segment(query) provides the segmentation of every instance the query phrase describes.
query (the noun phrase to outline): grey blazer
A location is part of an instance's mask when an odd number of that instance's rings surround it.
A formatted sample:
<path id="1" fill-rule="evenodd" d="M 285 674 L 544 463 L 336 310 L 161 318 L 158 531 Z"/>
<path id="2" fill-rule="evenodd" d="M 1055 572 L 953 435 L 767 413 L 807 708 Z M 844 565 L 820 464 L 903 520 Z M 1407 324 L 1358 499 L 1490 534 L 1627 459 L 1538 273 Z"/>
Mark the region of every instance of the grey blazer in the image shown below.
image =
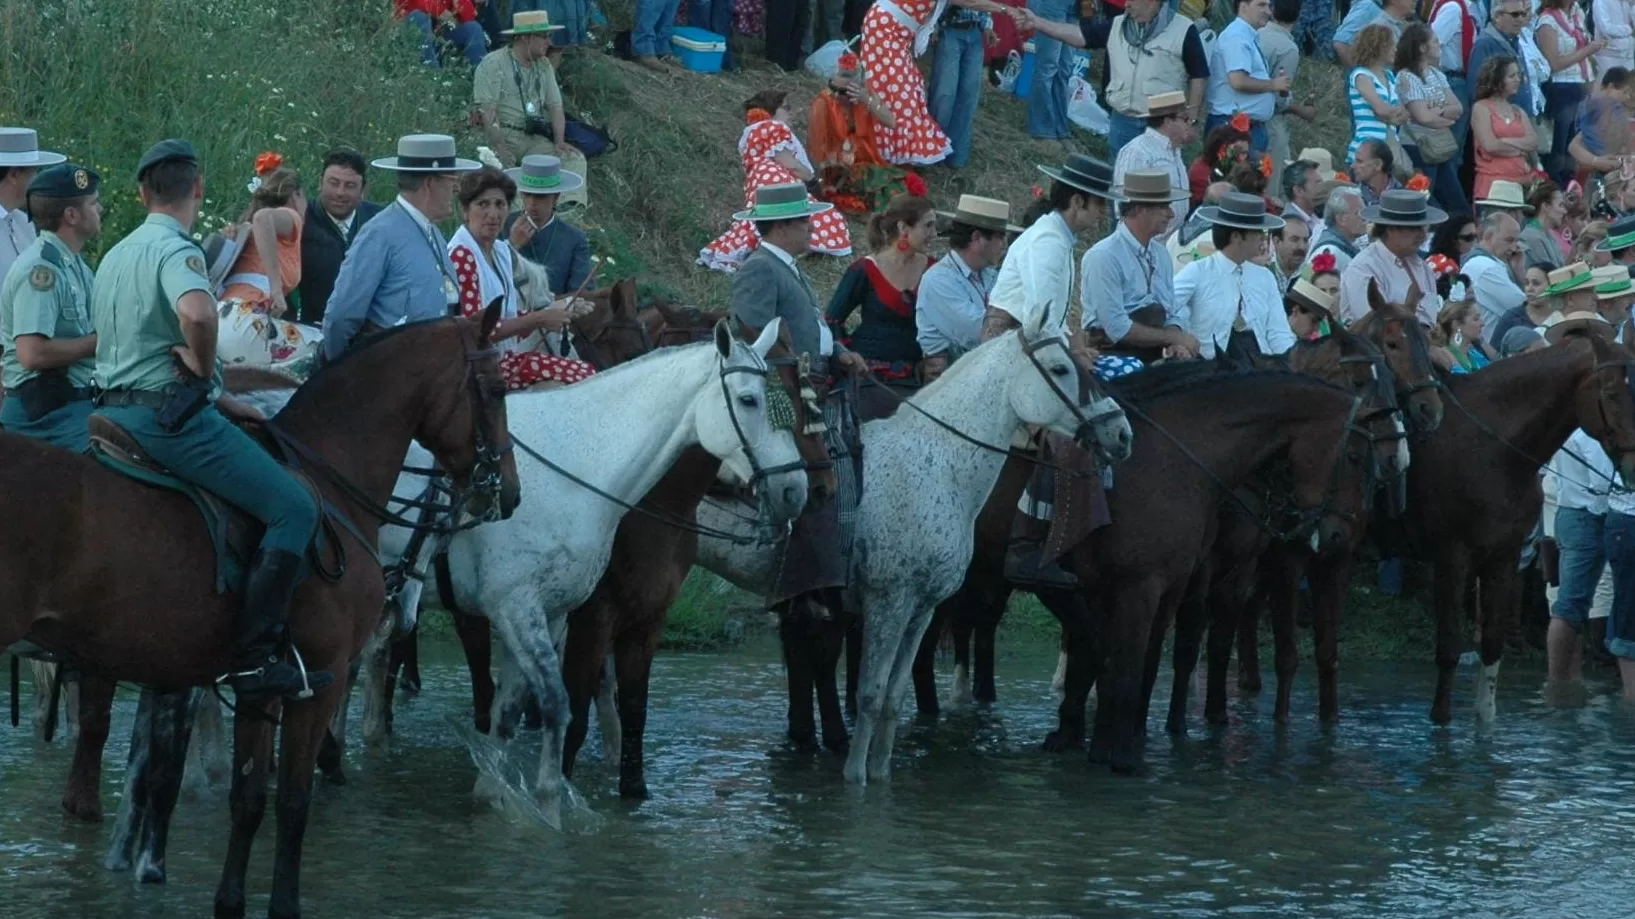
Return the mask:
<path id="1" fill-rule="evenodd" d="M 821 313 L 820 301 L 806 278 L 777 257 L 763 248 L 756 248 L 733 276 L 731 287 L 731 315 L 740 322 L 756 329 L 764 328 L 773 318 L 781 318 L 789 334 L 792 347 L 796 354 L 804 353 L 819 357 L 837 358 L 846 351 L 837 340 L 828 356 L 819 354 Z"/>

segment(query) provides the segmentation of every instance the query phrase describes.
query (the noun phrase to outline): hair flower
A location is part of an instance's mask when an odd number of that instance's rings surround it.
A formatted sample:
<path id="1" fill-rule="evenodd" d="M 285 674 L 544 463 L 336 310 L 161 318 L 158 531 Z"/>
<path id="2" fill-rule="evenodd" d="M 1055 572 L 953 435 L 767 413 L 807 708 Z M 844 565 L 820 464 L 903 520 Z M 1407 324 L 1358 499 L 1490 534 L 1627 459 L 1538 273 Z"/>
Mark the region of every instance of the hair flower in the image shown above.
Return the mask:
<path id="1" fill-rule="evenodd" d="M 1273 171 L 1273 160 L 1269 154 L 1262 154 L 1259 163 L 1259 171 L 1262 176 L 1269 179 L 1272 175 Z"/>
<path id="2" fill-rule="evenodd" d="M 1344 172 L 1338 171 L 1334 173 L 1333 180 L 1344 183 L 1349 183 L 1352 181 L 1350 176 Z"/>
<path id="3" fill-rule="evenodd" d="M 859 65 L 859 60 L 856 54 L 849 51 L 841 54 L 837 62 L 837 72 L 842 73 L 853 73 L 857 72 Z"/>
<path id="4" fill-rule="evenodd" d="M 1044 197 L 1044 190 L 1040 185 L 1036 184 L 1030 188 L 1031 196 L 1036 199 Z"/>
<path id="5" fill-rule="evenodd" d="M 1240 111 L 1231 118 L 1230 125 L 1233 129 L 1247 134 L 1251 129 L 1251 122 L 1247 113 Z"/>
<path id="6" fill-rule="evenodd" d="M 904 187 L 908 194 L 918 197 L 925 197 L 928 192 L 928 186 L 924 179 L 916 173 L 908 172 L 903 181 Z"/>
<path id="7" fill-rule="evenodd" d="M 1405 187 L 1409 190 L 1417 192 L 1428 192 L 1430 189 L 1430 182 L 1428 178 L 1421 173 L 1416 172 L 1408 181 Z"/>
<path id="8" fill-rule="evenodd" d="M 281 155 L 272 151 L 267 151 L 258 155 L 255 161 L 255 171 L 257 176 L 266 176 L 283 165 L 283 159 Z"/>
<path id="9" fill-rule="evenodd" d="M 1441 253 L 1434 253 L 1426 258 L 1427 266 L 1438 276 L 1449 274 L 1457 271 L 1458 265 L 1449 257 Z"/>
<path id="10" fill-rule="evenodd" d="M 749 109 L 746 113 L 746 120 L 748 124 L 755 124 L 772 119 L 772 114 L 762 108 L 756 107 Z"/>
<path id="11" fill-rule="evenodd" d="M 1311 266 L 1314 273 L 1323 273 L 1336 271 L 1337 267 L 1337 257 L 1331 252 L 1323 252 L 1312 259 Z"/>

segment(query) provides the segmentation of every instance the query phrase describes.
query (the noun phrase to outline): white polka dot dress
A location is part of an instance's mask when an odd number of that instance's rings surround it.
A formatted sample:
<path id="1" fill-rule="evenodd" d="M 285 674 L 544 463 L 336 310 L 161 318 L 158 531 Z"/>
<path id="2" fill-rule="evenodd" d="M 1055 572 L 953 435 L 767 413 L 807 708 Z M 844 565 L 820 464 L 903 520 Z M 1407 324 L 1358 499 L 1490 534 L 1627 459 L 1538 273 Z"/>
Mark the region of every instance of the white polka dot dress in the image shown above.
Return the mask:
<path id="1" fill-rule="evenodd" d="M 891 129 L 876 124 L 875 137 L 880 154 L 887 162 L 900 165 L 925 165 L 939 162 L 951 153 L 951 142 L 929 113 L 924 79 L 914 60 L 915 33 L 906 28 L 881 7 L 875 4 L 866 14 L 863 26 L 861 52 L 868 89 L 888 105 L 896 122 Z M 936 0 L 897 0 L 898 6 L 917 21 L 923 22 L 935 12 Z"/>

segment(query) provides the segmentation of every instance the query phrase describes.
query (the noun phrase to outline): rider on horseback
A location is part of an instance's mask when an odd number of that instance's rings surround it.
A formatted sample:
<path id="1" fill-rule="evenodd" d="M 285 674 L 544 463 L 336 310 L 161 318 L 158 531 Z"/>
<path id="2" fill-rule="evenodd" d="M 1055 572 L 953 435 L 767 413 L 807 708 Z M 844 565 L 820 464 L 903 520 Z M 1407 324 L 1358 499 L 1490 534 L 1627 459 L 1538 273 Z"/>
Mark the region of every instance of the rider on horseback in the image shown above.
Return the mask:
<path id="1" fill-rule="evenodd" d="M 163 140 L 144 155 L 137 169 L 141 198 L 150 213 L 142 225 L 108 251 L 101 264 L 102 281 L 92 295 L 92 323 L 97 333 L 96 376 L 103 388 L 97 411 L 128 433 L 146 453 L 179 478 L 218 495 L 262 523 L 266 530 L 250 565 L 237 623 L 238 636 L 227 678 L 240 697 L 296 696 L 326 687 L 334 678 L 326 671 L 304 672 L 280 658 L 293 593 L 305 575 L 305 555 L 319 524 L 319 509 L 310 494 L 265 450 L 230 420 L 263 421 L 260 413 L 222 394 L 216 357 L 217 315 L 201 249 L 188 236 L 198 214 L 204 187 L 195 150 L 187 140 Z"/>

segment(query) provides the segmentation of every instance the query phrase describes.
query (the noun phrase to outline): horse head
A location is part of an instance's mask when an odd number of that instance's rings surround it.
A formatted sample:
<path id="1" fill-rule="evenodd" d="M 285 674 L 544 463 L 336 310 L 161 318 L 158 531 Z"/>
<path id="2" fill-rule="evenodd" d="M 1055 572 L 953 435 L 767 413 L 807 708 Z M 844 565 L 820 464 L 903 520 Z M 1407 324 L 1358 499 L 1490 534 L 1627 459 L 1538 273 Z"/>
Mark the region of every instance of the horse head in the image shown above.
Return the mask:
<path id="1" fill-rule="evenodd" d="M 1410 459 L 1405 426 L 1397 397 L 1396 378 L 1382 352 L 1370 340 L 1337 327 L 1324 342 L 1332 342 L 1335 353 L 1334 374 L 1324 376 L 1352 391 L 1361 400 L 1357 422 L 1373 444 L 1372 473 L 1374 480 L 1386 486 L 1388 510 L 1392 519 L 1399 518 L 1406 508 L 1406 476 Z"/>
<path id="2" fill-rule="evenodd" d="M 500 352 L 491 338 L 500 321 L 502 301 L 497 298 L 485 309 L 479 324 L 462 318 L 440 325 L 459 347 L 447 349 L 447 363 L 430 389 L 433 404 L 423 415 L 413 438 L 433 453 L 438 463 L 469 496 L 464 510 L 471 516 L 487 520 L 509 518 L 520 500 L 520 485 L 513 455 L 505 406 L 506 384 L 499 367 Z"/>
<path id="3" fill-rule="evenodd" d="M 805 465 L 808 479 L 808 499 L 815 507 L 834 497 L 839 488 L 838 479 L 824 434 L 822 411 L 818 404 L 815 391 L 801 375 L 800 362 L 795 355 L 787 326 L 779 329 L 778 339 L 767 356 L 784 390 L 792 400 L 796 414 L 795 432 L 797 449 Z"/>
<path id="4" fill-rule="evenodd" d="M 1297 397 L 1313 411 L 1305 424 L 1295 429 L 1289 451 L 1295 474 L 1295 499 L 1309 525 L 1314 527 L 1311 536 L 1311 550 L 1324 554 L 1349 550 L 1363 534 L 1357 530 L 1372 493 L 1375 469 L 1367 446 L 1378 443 L 1373 434 L 1359 423 L 1365 398 L 1354 394 L 1352 388 L 1312 379 L 1313 391 Z"/>
<path id="5" fill-rule="evenodd" d="M 783 386 L 769 386 L 770 368 L 765 358 L 778 339 L 781 323 L 777 319 L 767 325 L 754 343 L 744 343 L 731 333 L 728 322 L 717 323 L 713 340 L 719 356 L 719 385 L 702 392 L 692 408 L 700 446 L 721 460 L 724 469 L 758 492 L 763 506 L 777 521 L 790 521 L 799 516 L 808 498 L 807 475 L 795 441 L 798 416 L 794 403 Z"/>
<path id="6" fill-rule="evenodd" d="M 1582 377 L 1575 396 L 1575 405 L 1580 426 L 1599 441 L 1615 463 L 1625 483 L 1635 482 L 1635 393 L 1629 372 L 1635 364 L 1635 355 L 1628 348 L 1585 331 L 1568 332 L 1558 347 L 1579 340 L 1588 341 L 1593 359 L 1589 372 Z"/>
<path id="7" fill-rule="evenodd" d="M 652 350 L 656 339 L 639 314 L 635 279 L 627 278 L 588 296 L 594 307 L 591 312 L 574 320 L 571 326 L 574 346 L 579 355 L 599 370 L 625 363 Z"/>
<path id="8" fill-rule="evenodd" d="M 1076 361 L 1066 336 L 1045 336 L 1042 323 L 1045 312 L 1041 313 L 1031 336 L 1024 330 L 1017 330 L 1014 337 L 1027 363 L 1012 374 L 1008 392 L 1012 408 L 1024 423 L 1044 427 L 1073 438 L 1085 449 L 1094 448 L 1104 464 L 1117 463 L 1128 457 L 1132 449 L 1133 433 L 1123 410 L 1108 394 L 1092 372 Z"/>
<path id="9" fill-rule="evenodd" d="M 1374 281 L 1370 280 L 1368 287 L 1369 313 L 1354 323 L 1351 330 L 1368 338 L 1379 348 L 1396 378 L 1399 399 L 1406 400 L 1410 419 L 1419 431 L 1429 433 L 1440 425 L 1443 414 L 1441 383 L 1430 357 L 1428 339 L 1418 322 L 1416 312 L 1421 296 L 1417 285 L 1412 285 L 1404 304 L 1392 304 L 1385 301 Z"/>

